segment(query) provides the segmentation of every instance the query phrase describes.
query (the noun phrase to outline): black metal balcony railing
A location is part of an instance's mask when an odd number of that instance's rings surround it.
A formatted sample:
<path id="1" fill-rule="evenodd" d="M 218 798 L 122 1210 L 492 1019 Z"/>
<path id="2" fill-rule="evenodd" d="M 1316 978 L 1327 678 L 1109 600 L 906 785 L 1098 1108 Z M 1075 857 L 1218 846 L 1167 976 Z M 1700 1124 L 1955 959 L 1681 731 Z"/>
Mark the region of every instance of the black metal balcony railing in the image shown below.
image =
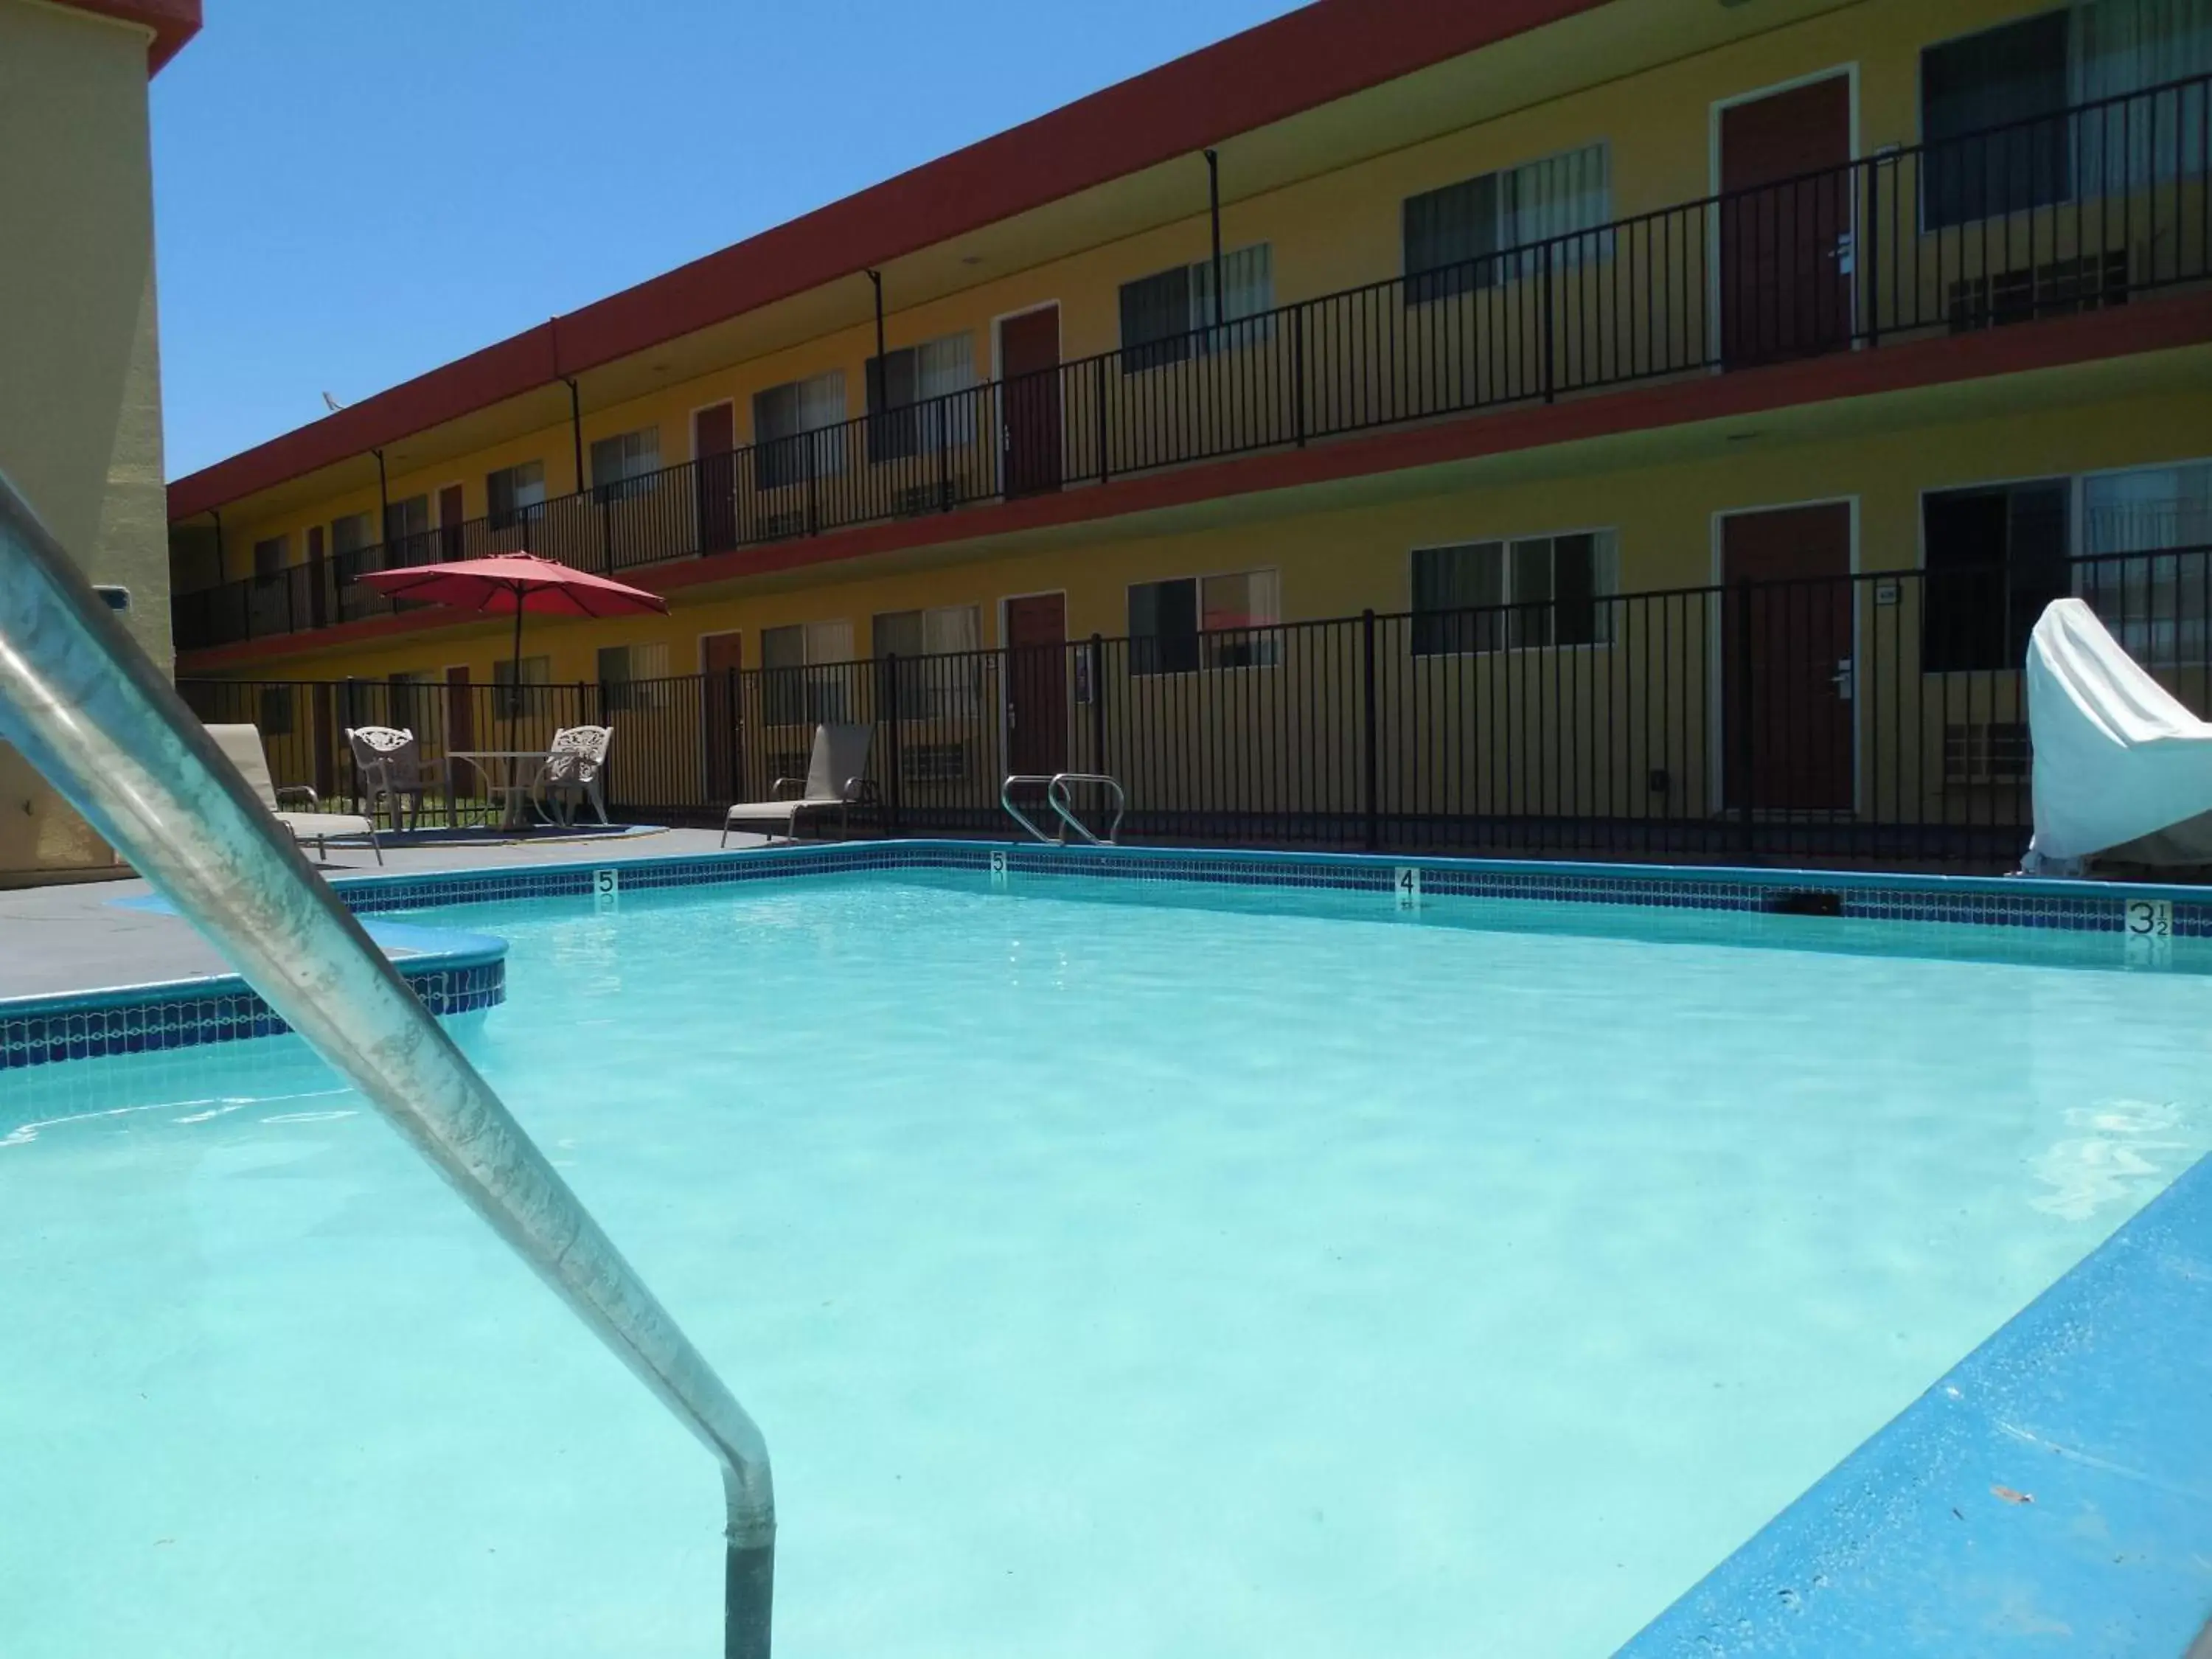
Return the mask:
<path id="1" fill-rule="evenodd" d="M 593 570 L 616 571 L 1451 415 L 2093 310 L 2212 276 L 2210 77 L 2197 77 L 1942 143 L 1892 150 L 1838 167 L 1613 221 L 1444 267 L 1331 294 L 1170 339 L 1100 355 L 550 501 L 498 521 L 475 520 L 385 546 L 177 597 L 176 642 L 187 650 L 388 612 L 392 603 L 351 585 L 363 569 L 526 550 Z"/>
<path id="2" fill-rule="evenodd" d="M 2052 571 L 1888 571 L 1250 628 L 1175 640 L 1098 638 L 1053 646 L 592 684 L 524 686 L 185 680 L 179 689 L 204 719 L 259 724 L 279 782 L 356 793 L 344 729 L 374 723 L 415 731 L 430 757 L 485 745 L 541 749 L 561 726 L 612 721 L 608 799 L 631 821 L 717 823 L 729 801 L 765 798 L 776 777 L 803 775 L 817 722 L 871 722 L 881 812 L 866 827 L 896 833 L 1007 831 L 997 793 L 1006 775 L 1104 770 L 1126 786 L 1133 838 L 1479 852 L 1936 861 L 1963 867 L 2000 867 L 2020 855 L 2032 821 L 2032 759 L 2021 665 L 2029 626 L 2051 596 L 2080 592 L 2158 679 L 2200 714 L 2212 704 L 2212 550 L 2198 547 L 2080 560 Z M 475 774 L 458 763 L 432 813 L 487 811 Z"/>

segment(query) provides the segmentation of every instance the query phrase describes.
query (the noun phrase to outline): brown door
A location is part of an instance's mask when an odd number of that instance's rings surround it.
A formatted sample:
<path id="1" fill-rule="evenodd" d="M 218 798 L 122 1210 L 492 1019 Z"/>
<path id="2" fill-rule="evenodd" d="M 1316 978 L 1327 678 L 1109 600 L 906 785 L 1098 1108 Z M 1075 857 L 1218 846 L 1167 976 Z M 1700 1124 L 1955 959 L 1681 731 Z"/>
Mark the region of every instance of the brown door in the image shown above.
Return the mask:
<path id="1" fill-rule="evenodd" d="M 1067 714 L 1064 595 L 1055 593 L 1011 599 L 1006 603 L 1008 770 L 1012 773 L 1048 775 L 1066 769 Z"/>
<path id="2" fill-rule="evenodd" d="M 1723 361 L 1735 368 L 1823 353 L 1846 346 L 1852 334 L 1850 122 L 1850 82 L 1841 74 L 1723 110 L 1721 120 L 1720 256 Z"/>
<path id="3" fill-rule="evenodd" d="M 1061 423 L 1059 314 L 1056 304 L 1008 319 L 1000 324 L 1000 356 L 1004 403 L 1004 494 L 1012 496 L 1057 489 L 1061 483 Z"/>
<path id="4" fill-rule="evenodd" d="M 438 519 L 441 528 L 441 558 L 448 560 L 464 557 L 464 538 L 461 527 L 465 518 L 464 487 L 457 483 L 441 488 L 438 494 Z"/>
<path id="5" fill-rule="evenodd" d="M 1835 503 L 1730 515 L 1723 520 L 1724 775 L 1729 806 L 1755 811 L 1842 812 L 1854 806 L 1852 701 L 1854 657 L 1850 506 Z"/>
<path id="6" fill-rule="evenodd" d="M 695 459 L 695 485 L 700 550 L 706 553 L 737 545 L 734 476 L 735 427 L 733 404 L 726 402 L 696 412 L 693 417 L 693 452 Z"/>
<path id="7" fill-rule="evenodd" d="M 700 660 L 702 677 L 702 748 L 709 802 L 732 802 L 746 798 L 740 788 L 740 719 L 742 653 L 742 633 L 734 631 L 701 635 Z"/>

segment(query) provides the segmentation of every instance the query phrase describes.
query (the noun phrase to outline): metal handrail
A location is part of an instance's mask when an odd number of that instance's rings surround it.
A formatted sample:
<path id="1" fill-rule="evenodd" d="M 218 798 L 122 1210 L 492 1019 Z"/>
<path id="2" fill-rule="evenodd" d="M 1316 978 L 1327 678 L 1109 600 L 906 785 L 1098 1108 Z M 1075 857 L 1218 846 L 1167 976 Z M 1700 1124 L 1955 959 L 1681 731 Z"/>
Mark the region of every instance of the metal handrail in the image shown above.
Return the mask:
<path id="1" fill-rule="evenodd" d="M 1062 772 L 1051 775 L 1008 775 L 1001 785 L 1000 803 L 1003 809 L 1042 844 L 1066 846 L 1070 828 L 1091 845 L 1115 845 L 1120 826 L 1126 813 L 1126 793 L 1119 781 L 1111 775 L 1099 773 Z M 1078 783 L 1103 785 L 1112 792 L 1115 802 L 1114 818 L 1103 840 L 1082 823 L 1073 809 L 1070 786 Z M 1030 817 L 1014 804 L 1012 796 L 1016 786 L 1040 786 L 1045 788 L 1047 801 L 1063 825 L 1057 835 L 1048 835 Z"/>
<path id="2" fill-rule="evenodd" d="M 1054 775 L 1048 787 L 1048 801 L 1065 823 L 1092 845 L 1115 845 L 1119 829 L 1126 813 L 1126 793 L 1115 777 L 1101 773 L 1062 773 Z M 1115 808 L 1113 819 L 1103 841 L 1083 823 L 1073 810 L 1071 785 L 1078 783 L 1102 785 L 1112 793 Z"/>
<path id="3" fill-rule="evenodd" d="M 118 623 L 8 479 L 0 476 L 0 730 L 94 826 L 218 947 L 276 1012 L 355 1085 L 720 1462 L 727 1507 L 725 1659 L 766 1659 L 769 1653 L 775 1517 L 769 1455 L 757 1427 L 453 1042 L 218 752 L 197 720 Z"/>
<path id="4" fill-rule="evenodd" d="M 1064 838 L 1049 836 L 1012 801 L 1012 793 L 1017 785 L 1043 785 L 1048 793 L 1055 775 L 1010 775 L 1003 781 L 1000 796 L 1001 807 L 1042 844 L 1064 844 Z"/>

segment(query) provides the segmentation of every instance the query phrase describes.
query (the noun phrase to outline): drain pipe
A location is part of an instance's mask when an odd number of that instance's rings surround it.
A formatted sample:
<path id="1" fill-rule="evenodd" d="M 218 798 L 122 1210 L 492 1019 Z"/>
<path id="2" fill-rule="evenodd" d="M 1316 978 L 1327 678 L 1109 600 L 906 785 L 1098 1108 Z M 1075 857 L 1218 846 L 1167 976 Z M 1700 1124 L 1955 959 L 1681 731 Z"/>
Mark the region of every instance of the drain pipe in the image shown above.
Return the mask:
<path id="1" fill-rule="evenodd" d="M 13 744 L 130 861 L 216 945 L 277 1013 L 356 1086 L 721 1462 L 727 1504 L 725 1659 L 768 1659 L 770 1645 L 775 1520 L 769 1456 L 760 1431 L 453 1041 L 213 746 L 198 722 L 123 631 L 7 479 L 0 476 L 0 735 Z"/>

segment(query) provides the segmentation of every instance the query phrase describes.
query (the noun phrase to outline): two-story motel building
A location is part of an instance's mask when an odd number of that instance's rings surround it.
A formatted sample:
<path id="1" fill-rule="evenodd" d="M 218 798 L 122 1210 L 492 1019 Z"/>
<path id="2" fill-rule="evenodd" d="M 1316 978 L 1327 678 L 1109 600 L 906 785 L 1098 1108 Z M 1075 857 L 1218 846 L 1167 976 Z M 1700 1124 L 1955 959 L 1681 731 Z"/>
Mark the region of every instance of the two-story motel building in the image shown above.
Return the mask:
<path id="1" fill-rule="evenodd" d="M 1139 678 L 1290 668 L 1253 630 L 1380 612 L 1394 685 L 1425 659 L 1516 660 L 1512 673 L 1655 676 L 1662 653 L 1700 659 L 1692 690 L 1593 690 L 1645 735 L 1605 764 L 1684 811 L 1722 811 L 1734 690 L 1766 653 L 1756 698 L 1776 741 L 1734 750 L 1767 806 L 1847 815 L 1928 811 L 1929 796 L 2016 781 L 2024 757 L 2010 672 L 2039 605 L 2083 583 L 2084 561 L 2212 542 L 2212 236 L 2204 206 L 2212 4 L 2193 0 L 1507 0 L 1466 7 L 1324 0 L 409 381 L 171 484 L 169 497 L 179 678 L 478 687 L 509 673 L 506 625 L 380 604 L 349 581 L 363 568 L 526 547 L 661 592 L 668 616 L 532 625 L 522 678 L 597 684 L 1109 637 Z M 1836 596 L 1635 644 L 1638 595 L 1793 582 Z M 2132 642 L 2185 669 L 2205 649 L 2206 595 L 2185 559 L 2125 578 L 2157 617 Z M 1057 726 L 1081 676 L 1005 679 L 1003 720 Z M 1914 726 L 1925 763 L 1875 753 L 1881 722 Z M 987 772 L 1024 758 L 1018 745 L 966 762 Z M 1984 677 L 1973 697 L 1932 694 L 1960 674 Z"/>

